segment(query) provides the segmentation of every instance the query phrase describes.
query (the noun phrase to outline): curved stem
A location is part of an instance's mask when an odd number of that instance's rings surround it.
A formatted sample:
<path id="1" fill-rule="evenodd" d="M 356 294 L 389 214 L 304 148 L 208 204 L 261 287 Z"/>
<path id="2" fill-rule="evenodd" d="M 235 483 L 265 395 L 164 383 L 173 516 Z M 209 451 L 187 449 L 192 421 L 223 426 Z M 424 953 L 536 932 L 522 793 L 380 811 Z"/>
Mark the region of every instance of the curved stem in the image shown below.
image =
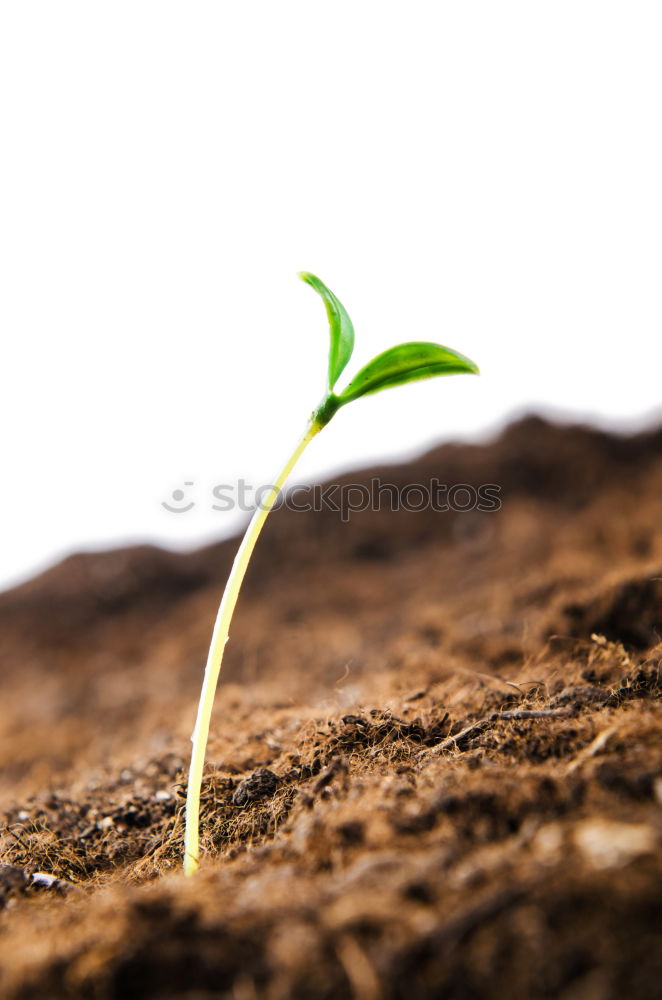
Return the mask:
<path id="1" fill-rule="evenodd" d="M 217 615 L 206 666 L 195 726 L 192 737 L 192 751 L 187 794 L 184 857 L 184 872 L 188 875 L 194 874 L 199 868 L 199 819 L 201 786 L 205 754 L 215 693 L 221 666 L 224 649 L 228 639 L 231 621 L 245 573 L 254 547 L 268 515 L 272 509 L 289 475 L 308 444 L 323 426 L 314 418 L 267 495 L 256 509 L 249 524 L 234 560 Z"/>

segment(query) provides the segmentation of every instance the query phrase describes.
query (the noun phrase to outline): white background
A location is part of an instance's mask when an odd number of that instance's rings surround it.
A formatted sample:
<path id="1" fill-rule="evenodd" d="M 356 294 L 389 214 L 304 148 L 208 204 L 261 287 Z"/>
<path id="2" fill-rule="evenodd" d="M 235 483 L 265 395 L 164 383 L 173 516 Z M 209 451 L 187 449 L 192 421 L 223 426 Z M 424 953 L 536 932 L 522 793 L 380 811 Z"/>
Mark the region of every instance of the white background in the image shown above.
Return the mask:
<path id="1" fill-rule="evenodd" d="M 322 390 L 327 344 L 326 321 L 320 300 L 294 276 L 299 268 L 317 272 L 345 302 L 357 328 L 356 364 L 401 339 L 437 339 L 477 359 L 484 375 L 440 380 L 399 389 L 347 407 L 314 443 L 299 470 L 302 480 L 379 459 L 400 458 L 442 439 L 483 435 L 525 408 L 552 409 L 618 426 L 644 424 L 661 402 L 662 232 L 662 8 L 656 2 L 345 2 L 42 2 L 3 3 L 0 16 L 0 329 L 2 338 L 0 584 L 7 585 L 69 551 L 139 539 L 181 546 L 234 530 L 243 516 L 211 512 L 209 487 L 241 477 L 266 482 L 295 441 Z M 187 479 L 197 506 L 187 515 L 168 514 L 159 504 Z"/>

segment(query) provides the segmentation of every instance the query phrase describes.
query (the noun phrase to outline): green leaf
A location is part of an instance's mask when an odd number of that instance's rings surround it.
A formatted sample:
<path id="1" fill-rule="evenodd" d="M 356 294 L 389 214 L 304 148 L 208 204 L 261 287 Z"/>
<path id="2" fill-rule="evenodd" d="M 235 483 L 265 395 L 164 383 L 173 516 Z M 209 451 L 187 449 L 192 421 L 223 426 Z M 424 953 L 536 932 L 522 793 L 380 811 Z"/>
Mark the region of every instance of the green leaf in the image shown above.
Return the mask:
<path id="1" fill-rule="evenodd" d="M 345 309 L 338 299 L 324 284 L 319 278 L 308 272 L 300 272 L 299 276 L 321 296 L 325 305 L 330 327 L 330 343 L 328 373 L 328 386 L 329 390 L 333 389 L 340 375 L 346 366 L 352 354 L 354 346 L 354 330 L 353 325 Z"/>
<path id="2" fill-rule="evenodd" d="M 339 397 L 341 406 L 363 396 L 389 388 L 415 381 L 443 375 L 464 374 L 479 374 L 478 366 L 467 357 L 451 349 L 437 344 L 424 342 L 409 342 L 394 347 L 377 356 L 358 372 Z"/>

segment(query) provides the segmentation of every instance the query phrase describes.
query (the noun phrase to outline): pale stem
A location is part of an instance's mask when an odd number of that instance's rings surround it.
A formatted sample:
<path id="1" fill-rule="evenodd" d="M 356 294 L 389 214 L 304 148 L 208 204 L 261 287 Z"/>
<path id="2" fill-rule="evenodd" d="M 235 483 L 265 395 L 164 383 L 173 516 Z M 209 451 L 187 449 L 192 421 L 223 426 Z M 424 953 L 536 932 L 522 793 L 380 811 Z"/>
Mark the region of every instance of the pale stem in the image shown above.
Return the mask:
<path id="1" fill-rule="evenodd" d="M 184 872 L 188 875 L 194 874 L 199 868 L 199 820 L 201 787 L 206 748 L 215 693 L 222 662 L 223 652 L 229 636 L 229 629 L 243 579 L 254 547 L 268 515 L 273 507 L 289 475 L 308 444 L 322 427 L 313 420 L 268 493 L 255 510 L 234 560 L 217 615 L 206 665 L 196 721 L 192 737 L 192 751 L 187 794 L 184 857 Z"/>

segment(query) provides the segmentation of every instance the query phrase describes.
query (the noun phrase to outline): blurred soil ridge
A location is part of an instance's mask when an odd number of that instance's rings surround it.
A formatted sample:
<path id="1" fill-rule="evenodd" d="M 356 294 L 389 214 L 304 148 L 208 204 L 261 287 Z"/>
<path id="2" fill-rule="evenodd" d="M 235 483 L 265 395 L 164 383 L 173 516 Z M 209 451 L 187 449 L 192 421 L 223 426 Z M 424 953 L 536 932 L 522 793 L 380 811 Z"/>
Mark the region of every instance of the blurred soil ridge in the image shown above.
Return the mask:
<path id="1" fill-rule="evenodd" d="M 369 484 L 374 476 L 399 488 L 431 482 L 501 486 L 499 512 L 360 511 L 345 525 L 337 513 L 278 511 L 264 532 L 239 603 L 212 728 L 202 807 L 204 862 L 199 879 L 179 875 L 189 738 L 213 618 L 237 540 L 182 555 L 145 547 L 74 556 L 18 589 L 0 595 L 0 773 L 0 995 L 9 999 L 39 997 L 417 1000 L 431 997 L 591 1000 L 658 997 L 662 973 L 662 429 L 625 437 L 530 417 L 514 424 L 492 443 L 444 445 L 411 463 L 351 474 L 344 482 Z"/>

